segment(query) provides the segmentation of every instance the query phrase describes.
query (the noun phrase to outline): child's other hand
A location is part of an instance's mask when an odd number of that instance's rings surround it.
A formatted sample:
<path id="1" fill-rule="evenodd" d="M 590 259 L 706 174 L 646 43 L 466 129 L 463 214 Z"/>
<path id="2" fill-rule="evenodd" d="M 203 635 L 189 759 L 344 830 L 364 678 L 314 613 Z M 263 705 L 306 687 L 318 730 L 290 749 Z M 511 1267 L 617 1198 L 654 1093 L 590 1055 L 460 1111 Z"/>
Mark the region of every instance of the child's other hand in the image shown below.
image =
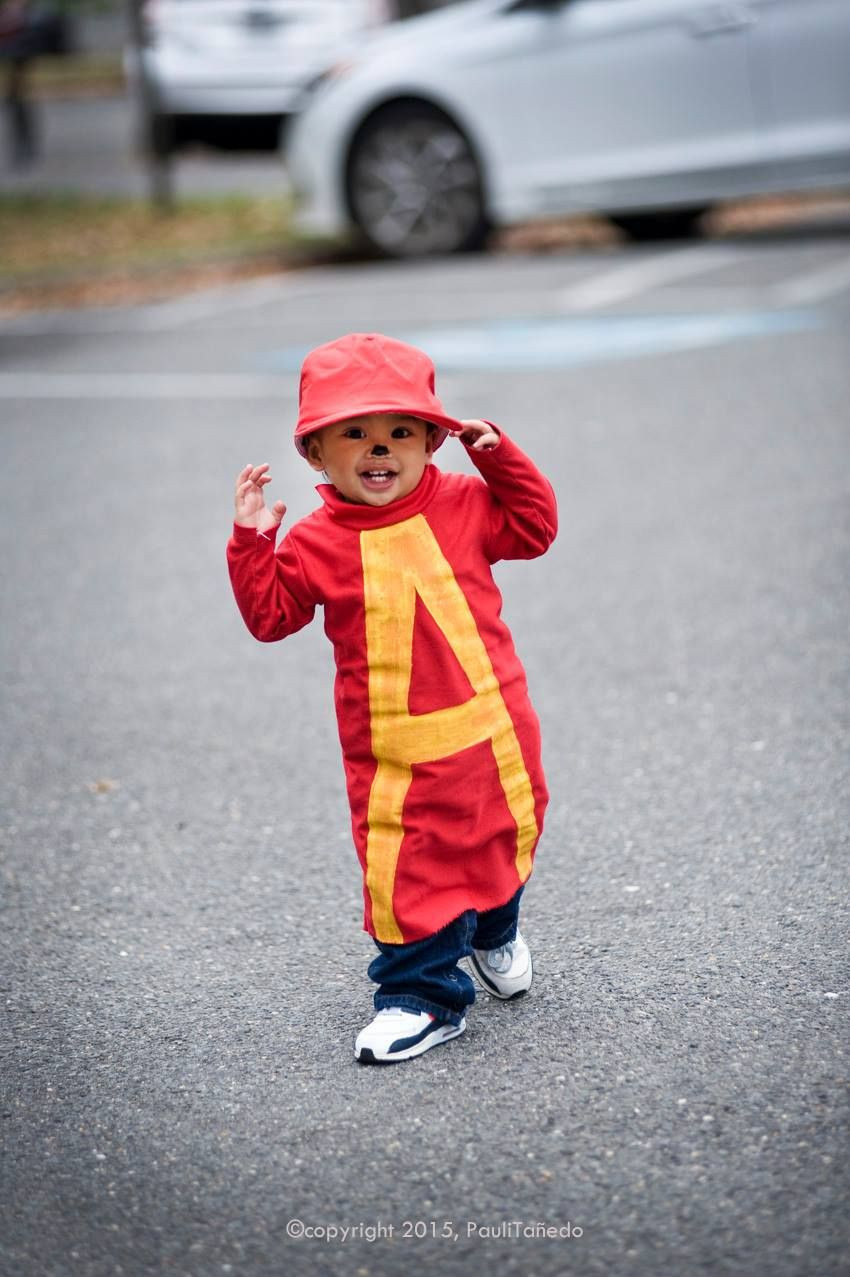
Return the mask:
<path id="1" fill-rule="evenodd" d="M 475 450 L 485 450 L 494 448 L 498 445 L 500 438 L 498 432 L 484 421 L 477 419 L 460 421 L 465 430 L 452 432 L 453 437 L 459 438 L 466 446 Z"/>
<path id="2" fill-rule="evenodd" d="M 266 506 L 263 493 L 264 486 L 270 482 L 271 477 L 267 472 L 269 468 L 268 464 L 256 466 L 248 464 L 237 476 L 235 495 L 235 523 L 241 526 L 253 527 L 262 532 L 275 528 L 281 523 L 286 507 L 282 501 L 276 501 L 270 511 Z"/>

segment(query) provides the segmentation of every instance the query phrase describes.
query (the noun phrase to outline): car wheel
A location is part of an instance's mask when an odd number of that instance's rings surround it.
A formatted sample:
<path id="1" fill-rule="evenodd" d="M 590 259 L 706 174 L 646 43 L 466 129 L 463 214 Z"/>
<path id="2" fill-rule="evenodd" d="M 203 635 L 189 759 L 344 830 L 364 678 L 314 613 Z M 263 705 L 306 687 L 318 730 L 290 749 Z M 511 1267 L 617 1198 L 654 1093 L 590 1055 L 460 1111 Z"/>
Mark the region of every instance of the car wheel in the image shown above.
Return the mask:
<path id="1" fill-rule="evenodd" d="M 446 115 L 423 104 L 409 104 L 385 109 L 366 122 L 354 139 L 349 156 L 346 185 L 352 218 L 373 247 L 383 254 L 400 257 L 467 251 L 483 246 L 488 231 L 480 169 L 468 140 Z"/>
<path id="2" fill-rule="evenodd" d="M 632 239 L 639 241 L 652 241 L 692 237 L 698 232 L 700 219 L 708 210 L 709 206 L 692 206 L 694 207 L 676 208 L 649 213 L 635 213 L 609 214 L 609 220 Z"/>

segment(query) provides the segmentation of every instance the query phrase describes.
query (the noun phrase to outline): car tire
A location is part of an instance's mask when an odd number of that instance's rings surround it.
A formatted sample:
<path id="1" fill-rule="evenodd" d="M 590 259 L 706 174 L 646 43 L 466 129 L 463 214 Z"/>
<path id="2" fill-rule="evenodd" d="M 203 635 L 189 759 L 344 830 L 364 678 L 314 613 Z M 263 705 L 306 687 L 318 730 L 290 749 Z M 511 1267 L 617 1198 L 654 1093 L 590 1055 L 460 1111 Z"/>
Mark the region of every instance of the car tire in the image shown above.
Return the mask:
<path id="1" fill-rule="evenodd" d="M 633 240 L 643 242 L 688 238 L 698 234 L 700 220 L 710 207 L 704 205 L 671 209 L 654 212 L 608 214 L 609 220 Z"/>
<path id="2" fill-rule="evenodd" d="M 446 114 L 423 103 L 401 103 L 382 109 L 363 124 L 353 140 L 348 157 L 346 181 L 349 208 L 353 221 L 374 249 L 385 256 L 412 257 L 477 250 L 485 245 L 488 229 L 480 165 L 466 136 Z"/>

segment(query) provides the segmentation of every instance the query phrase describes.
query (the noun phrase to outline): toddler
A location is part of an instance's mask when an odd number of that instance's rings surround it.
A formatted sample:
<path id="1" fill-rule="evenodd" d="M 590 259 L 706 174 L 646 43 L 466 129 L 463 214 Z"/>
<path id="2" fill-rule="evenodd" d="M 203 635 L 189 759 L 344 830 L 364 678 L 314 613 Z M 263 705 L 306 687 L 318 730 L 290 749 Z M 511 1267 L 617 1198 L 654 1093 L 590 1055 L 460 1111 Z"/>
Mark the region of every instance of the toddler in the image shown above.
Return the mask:
<path id="1" fill-rule="evenodd" d="M 228 547 L 229 577 L 248 630 L 262 642 L 278 641 L 306 626 L 320 604 L 336 662 L 335 701 L 354 840 L 364 875 L 364 925 L 379 950 L 369 967 L 377 1015 L 355 1040 L 355 1058 L 363 1064 L 405 1061 L 461 1034 L 476 991 L 461 961 L 468 962 L 484 989 L 501 1000 L 519 997 L 532 985 L 531 954 L 517 927 L 521 891 L 530 874 L 548 797 L 540 759 L 539 727 L 490 568 L 495 561 L 544 554 L 557 532 L 553 489 L 516 444 L 490 422 L 449 418 L 435 394 L 433 363 L 421 350 L 379 334 L 351 334 L 312 350 L 302 367 L 295 444 L 310 466 L 330 480 L 317 489 L 323 505 L 274 544 L 286 505 L 264 503 L 269 465 L 247 465 L 236 480 L 235 521 Z M 442 473 L 432 459 L 448 435 L 460 440 L 482 477 Z"/>

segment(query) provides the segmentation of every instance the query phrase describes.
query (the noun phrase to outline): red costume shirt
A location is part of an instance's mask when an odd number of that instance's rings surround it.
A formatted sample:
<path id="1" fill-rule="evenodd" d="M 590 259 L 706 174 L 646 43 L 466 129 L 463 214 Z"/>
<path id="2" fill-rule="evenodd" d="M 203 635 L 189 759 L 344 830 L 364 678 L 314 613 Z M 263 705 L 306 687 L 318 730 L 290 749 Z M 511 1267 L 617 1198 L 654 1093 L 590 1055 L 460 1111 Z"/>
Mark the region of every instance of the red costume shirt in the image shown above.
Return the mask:
<path id="1" fill-rule="evenodd" d="M 508 627 L 500 617 L 502 599 L 490 569 L 497 560 L 535 557 L 546 551 L 557 530 L 556 504 L 551 486 L 519 448 L 503 434 L 497 448 L 468 452 L 483 478 L 442 472 L 430 463 L 415 491 L 383 508 L 346 502 L 330 484 L 318 487 L 324 506 L 292 527 L 275 551 L 272 535 L 235 525 L 227 552 L 236 601 L 251 633 L 260 641 L 276 641 L 304 627 L 321 604 L 336 661 L 335 701 L 355 843 L 364 873 L 365 930 L 384 943 L 406 943 L 429 936 L 470 908 L 483 911 L 506 903 L 530 874 L 548 797 L 540 759 L 539 725 Z"/>

